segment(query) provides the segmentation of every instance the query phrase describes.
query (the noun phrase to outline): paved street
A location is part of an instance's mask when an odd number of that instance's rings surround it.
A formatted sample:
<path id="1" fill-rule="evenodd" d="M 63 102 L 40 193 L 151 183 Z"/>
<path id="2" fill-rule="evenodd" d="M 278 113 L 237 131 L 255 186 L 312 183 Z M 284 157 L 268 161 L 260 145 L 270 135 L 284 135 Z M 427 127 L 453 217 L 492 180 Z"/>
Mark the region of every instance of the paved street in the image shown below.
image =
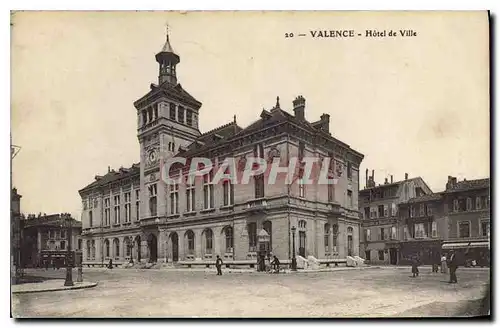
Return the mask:
<path id="1" fill-rule="evenodd" d="M 488 270 L 466 269 L 457 270 L 459 284 L 446 284 L 446 275 L 430 272 L 430 268 L 422 268 L 420 278 L 410 278 L 409 269 L 385 268 L 374 269 L 275 275 L 253 273 L 231 273 L 218 276 L 214 273 L 198 272 L 178 272 L 162 270 L 107 269 L 84 269 L 84 279 L 99 282 L 98 286 L 90 289 L 13 295 L 14 315 L 20 317 L 231 317 L 370 317 L 393 316 L 442 316 L 471 315 L 470 311 L 462 310 L 470 301 L 480 299 L 486 290 L 490 274 Z M 49 271 L 45 275 L 64 277 L 64 269 L 57 272 Z"/>

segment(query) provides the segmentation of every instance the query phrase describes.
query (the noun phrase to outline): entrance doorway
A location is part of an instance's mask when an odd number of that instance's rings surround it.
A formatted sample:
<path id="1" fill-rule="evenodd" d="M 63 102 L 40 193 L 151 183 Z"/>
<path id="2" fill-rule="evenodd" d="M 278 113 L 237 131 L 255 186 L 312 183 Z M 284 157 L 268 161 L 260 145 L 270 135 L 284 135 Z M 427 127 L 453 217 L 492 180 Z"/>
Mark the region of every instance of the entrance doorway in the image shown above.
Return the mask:
<path id="1" fill-rule="evenodd" d="M 177 263 L 179 255 L 178 253 L 179 247 L 178 240 L 178 236 L 176 232 L 173 232 L 171 235 L 172 254 L 172 261 Z"/>
<path id="2" fill-rule="evenodd" d="M 148 240 L 149 255 L 150 254 L 149 262 L 157 262 L 158 253 L 157 252 L 157 238 L 154 234 L 150 234 Z"/>
<path id="3" fill-rule="evenodd" d="M 348 256 L 352 256 L 353 254 L 353 239 L 352 235 L 348 235 L 347 238 L 347 244 L 348 242 L 347 247 L 348 245 L 347 254 Z"/>
<path id="4" fill-rule="evenodd" d="M 397 261 L 398 253 L 396 248 L 390 248 L 389 252 L 390 258 L 390 264 L 393 265 L 397 265 Z"/>
<path id="5" fill-rule="evenodd" d="M 305 257 L 306 251 L 305 253 L 306 241 L 306 232 L 304 231 L 299 231 L 299 248 L 298 253 L 300 256 Z"/>

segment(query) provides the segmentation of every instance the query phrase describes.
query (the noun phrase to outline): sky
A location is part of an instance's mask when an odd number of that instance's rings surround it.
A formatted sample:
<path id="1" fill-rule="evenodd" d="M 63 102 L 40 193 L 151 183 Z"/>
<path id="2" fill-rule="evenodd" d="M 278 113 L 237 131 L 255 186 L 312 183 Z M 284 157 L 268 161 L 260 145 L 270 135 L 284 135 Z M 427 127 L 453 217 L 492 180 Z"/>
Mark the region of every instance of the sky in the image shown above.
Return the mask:
<path id="1" fill-rule="evenodd" d="M 360 188 L 364 187 L 365 169 L 375 170 L 375 182 L 381 183 L 392 174 L 395 181 L 404 179 L 405 172 L 411 177 L 421 176 L 433 191 L 443 191 L 448 175 L 470 179 L 489 177 L 489 59 L 488 18 L 486 12 L 341 12 L 183 12 L 18 12 L 11 16 L 11 128 L 13 144 L 22 147 L 12 163 L 13 184 L 23 196 L 21 206 L 23 213 L 51 213 L 68 212 L 80 218 L 81 202 L 78 191 L 111 168 L 127 167 L 139 160 L 136 110 L 132 103 L 148 92 L 150 83 L 157 83 L 158 65 L 153 56 L 162 48 L 165 38 L 165 25 L 169 24 L 171 44 L 181 60 L 177 68 L 178 80 L 187 91 L 203 103 L 200 112 L 200 131 L 204 132 L 231 121 L 236 114 L 239 126 L 247 126 L 258 118 L 262 109 L 272 109 L 279 95 L 281 108 L 292 113 L 292 100 L 302 94 L 306 100 L 306 119 L 316 122 L 322 113 L 330 114 L 330 131 L 334 136 L 365 156 L 360 168 Z M 363 35 L 352 38 L 311 38 L 310 30 L 352 30 Z M 365 38 L 365 30 L 395 31 L 414 30 L 418 35 L 411 37 Z M 285 33 L 295 33 L 293 38 L 286 38 Z"/>

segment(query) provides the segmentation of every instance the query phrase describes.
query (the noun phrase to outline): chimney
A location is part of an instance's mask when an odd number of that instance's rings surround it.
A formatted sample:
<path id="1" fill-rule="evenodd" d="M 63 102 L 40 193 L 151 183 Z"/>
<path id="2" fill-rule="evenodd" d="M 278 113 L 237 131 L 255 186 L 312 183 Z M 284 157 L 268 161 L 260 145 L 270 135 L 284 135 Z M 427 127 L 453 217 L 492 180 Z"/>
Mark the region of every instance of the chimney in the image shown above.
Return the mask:
<path id="1" fill-rule="evenodd" d="M 391 185 L 393 182 L 393 175 L 391 175 Z"/>
<path id="2" fill-rule="evenodd" d="M 385 178 L 385 180 L 384 184 L 388 184 L 388 178 Z"/>
<path id="3" fill-rule="evenodd" d="M 372 176 L 371 177 L 374 185 L 375 185 L 374 174 L 374 170 L 372 170 Z"/>
<path id="4" fill-rule="evenodd" d="M 408 173 L 405 173 L 405 180 L 408 180 Z"/>
<path id="5" fill-rule="evenodd" d="M 369 171 L 367 167 L 366 172 L 366 177 L 365 188 L 369 187 L 368 186 L 368 173 Z"/>
<path id="6" fill-rule="evenodd" d="M 326 132 L 329 133 L 330 115 L 325 113 L 320 116 L 321 124 L 321 129 Z"/>
<path id="7" fill-rule="evenodd" d="M 301 96 L 296 97 L 294 101 L 293 102 L 293 108 L 295 117 L 301 120 L 304 120 L 305 118 L 305 99 L 304 97 L 300 95 Z"/>
<path id="8" fill-rule="evenodd" d="M 108 166 L 108 173 L 112 172 L 111 171 L 110 166 Z"/>

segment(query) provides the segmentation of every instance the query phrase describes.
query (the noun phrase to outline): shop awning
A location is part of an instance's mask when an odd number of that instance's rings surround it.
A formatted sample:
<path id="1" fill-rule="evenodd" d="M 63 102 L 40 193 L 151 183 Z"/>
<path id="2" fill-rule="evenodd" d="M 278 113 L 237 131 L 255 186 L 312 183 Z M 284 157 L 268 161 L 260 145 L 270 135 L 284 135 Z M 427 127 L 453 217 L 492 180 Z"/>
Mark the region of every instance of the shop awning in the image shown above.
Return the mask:
<path id="1" fill-rule="evenodd" d="M 488 247 L 488 242 L 486 241 L 480 241 L 476 242 L 465 242 L 449 243 L 445 243 L 442 245 L 442 249 L 454 249 L 471 248 L 475 248 Z"/>

